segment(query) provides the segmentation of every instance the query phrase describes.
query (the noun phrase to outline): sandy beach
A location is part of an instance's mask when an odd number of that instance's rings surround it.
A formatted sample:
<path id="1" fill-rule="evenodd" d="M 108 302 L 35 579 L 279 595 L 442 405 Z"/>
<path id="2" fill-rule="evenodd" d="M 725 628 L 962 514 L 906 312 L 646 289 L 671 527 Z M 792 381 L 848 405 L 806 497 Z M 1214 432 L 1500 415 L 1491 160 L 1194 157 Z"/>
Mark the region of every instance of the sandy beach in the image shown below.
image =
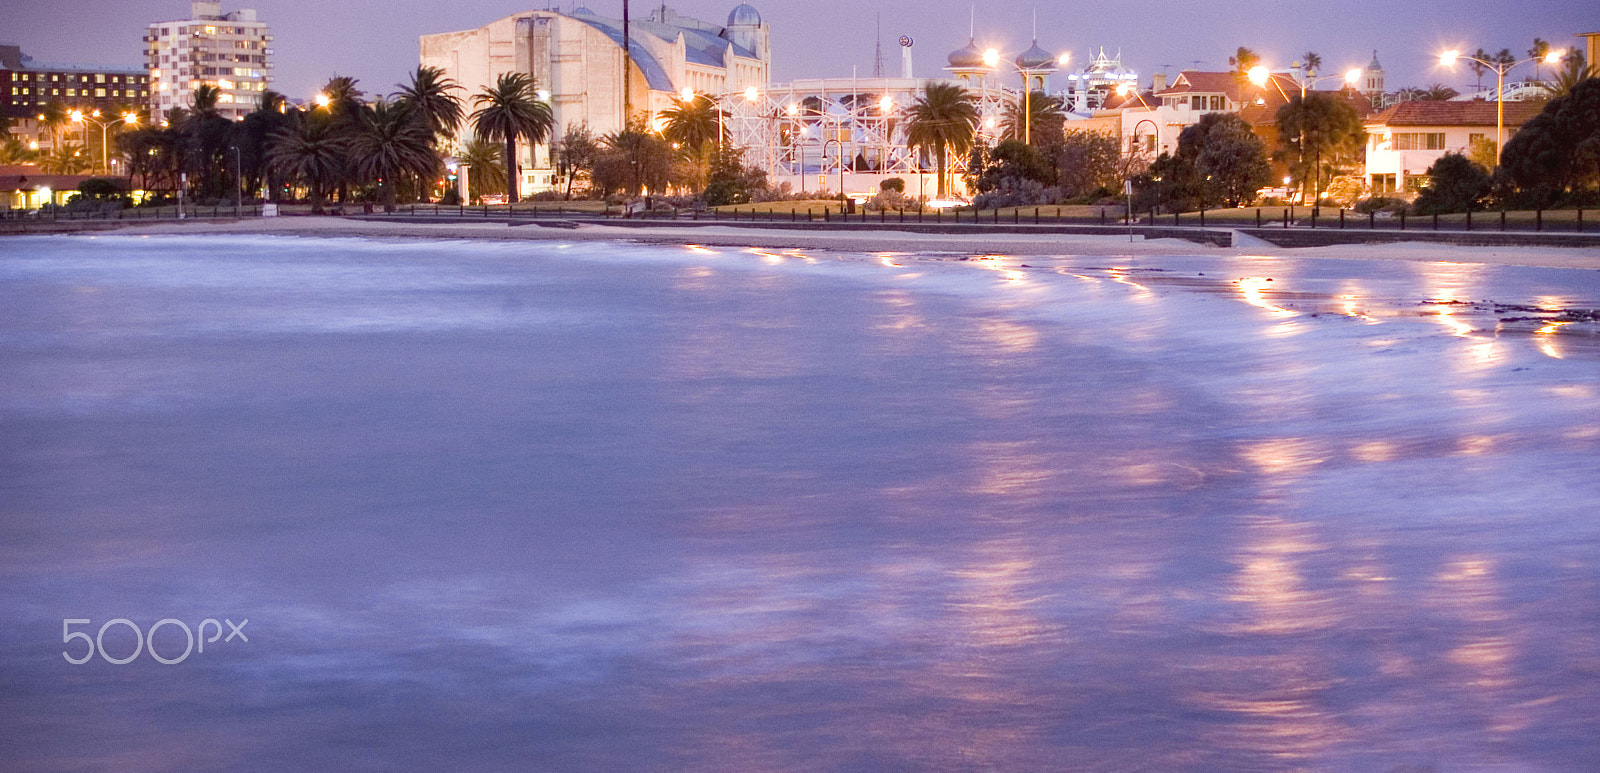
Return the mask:
<path id="1" fill-rule="evenodd" d="M 206 234 L 264 234 L 288 236 L 359 237 L 390 239 L 597 241 L 627 241 L 635 243 L 818 249 L 857 252 L 965 252 L 970 254 L 1028 256 L 1151 256 L 1155 255 L 1242 256 L 1267 255 L 1283 257 L 1414 261 L 1559 268 L 1600 269 L 1600 249 L 1532 246 L 1515 248 L 1465 246 L 1419 242 L 1372 245 L 1342 245 L 1312 248 L 1284 248 L 1237 233 L 1234 247 L 1222 248 L 1176 239 L 1128 240 L 1127 236 L 942 234 L 912 233 L 892 230 L 828 232 L 722 226 L 645 228 L 583 225 L 573 229 L 534 224 L 509 226 L 503 223 L 390 223 L 338 218 L 294 218 L 220 222 L 164 223 L 128 227 L 115 233 L 133 235 Z"/>

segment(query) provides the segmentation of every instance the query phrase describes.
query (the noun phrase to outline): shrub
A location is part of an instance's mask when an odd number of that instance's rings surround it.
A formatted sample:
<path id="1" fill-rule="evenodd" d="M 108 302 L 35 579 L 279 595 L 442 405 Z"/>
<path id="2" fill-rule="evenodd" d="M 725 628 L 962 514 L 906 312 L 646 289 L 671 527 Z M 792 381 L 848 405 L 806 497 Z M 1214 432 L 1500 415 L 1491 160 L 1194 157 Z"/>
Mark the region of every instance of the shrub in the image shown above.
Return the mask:
<path id="1" fill-rule="evenodd" d="M 1490 176 L 1478 165 L 1460 153 L 1448 153 L 1436 161 L 1427 171 L 1429 185 L 1421 191 L 1414 205 L 1415 213 L 1426 215 L 1464 212 L 1478 209 L 1482 200 L 1491 193 L 1493 186 Z"/>
<path id="2" fill-rule="evenodd" d="M 880 184 L 880 191 L 885 192 L 892 192 L 902 194 L 904 193 L 906 184 L 904 179 L 899 177 L 893 177 L 883 180 Z"/>

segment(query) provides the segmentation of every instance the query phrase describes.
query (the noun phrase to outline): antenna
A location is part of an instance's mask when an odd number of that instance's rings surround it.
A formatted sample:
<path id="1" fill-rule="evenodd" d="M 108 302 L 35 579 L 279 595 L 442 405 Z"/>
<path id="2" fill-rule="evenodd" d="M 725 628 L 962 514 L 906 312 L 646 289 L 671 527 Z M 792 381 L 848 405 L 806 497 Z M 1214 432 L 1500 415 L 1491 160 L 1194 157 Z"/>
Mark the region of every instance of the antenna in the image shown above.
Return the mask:
<path id="1" fill-rule="evenodd" d="M 883 64 L 883 59 L 881 45 L 881 11 L 877 15 L 877 26 L 875 36 L 875 49 L 873 75 L 874 78 L 880 78 L 884 77 Z"/>
<path id="2" fill-rule="evenodd" d="M 1035 5 L 1032 11 L 1032 37 L 1035 42 L 1037 41 L 1037 9 Z"/>
<path id="3" fill-rule="evenodd" d="M 969 38 L 975 39 L 975 4 L 969 7 Z"/>

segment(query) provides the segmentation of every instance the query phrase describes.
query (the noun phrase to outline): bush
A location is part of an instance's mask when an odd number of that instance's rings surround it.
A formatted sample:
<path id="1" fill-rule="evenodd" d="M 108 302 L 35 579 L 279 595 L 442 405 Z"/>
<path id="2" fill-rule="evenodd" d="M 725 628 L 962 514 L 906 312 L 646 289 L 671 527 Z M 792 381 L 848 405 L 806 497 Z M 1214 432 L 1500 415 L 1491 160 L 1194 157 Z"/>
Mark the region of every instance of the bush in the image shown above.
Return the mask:
<path id="1" fill-rule="evenodd" d="M 1354 207 L 1355 211 L 1364 214 L 1376 212 L 1397 212 L 1405 208 L 1406 204 L 1402 199 L 1382 196 L 1374 196 L 1357 202 Z"/>
<path id="2" fill-rule="evenodd" d="M 880 183 L 880 191 L 885 193 L 890 192 L 904 194 L 906 186 L 905 179 L 898 177 L 892 177 L 884 180 Z"/>
<path id="3" fill-rule="evenodd" d="M 1422 215 L 1456 213 L 1479 209 L 1481 202 L 1493 191 L 1492 179 L 1482 168 L 1463 155 L 1456 153 L 1448 153 L 1436 161 L 1426 172 L 1430 184 L 1421 191 L 1414 205 L 1415 212 Z"/>
<path id="4" fill-rule="evenodd" d="M 460 195 L 458 191 L 454 186 L 446 190 L 439 203 L 441 206 L 458 206 L 462 203 Z"/>
<path id="5" fill-rule="evenodd" d="M 868 209 L 874 211 L 919 211 L 921 207 L 921 202 L 914 198 L 906 196 L 900 191 L 881 186 L 881 191 L 865 204 Z"/>

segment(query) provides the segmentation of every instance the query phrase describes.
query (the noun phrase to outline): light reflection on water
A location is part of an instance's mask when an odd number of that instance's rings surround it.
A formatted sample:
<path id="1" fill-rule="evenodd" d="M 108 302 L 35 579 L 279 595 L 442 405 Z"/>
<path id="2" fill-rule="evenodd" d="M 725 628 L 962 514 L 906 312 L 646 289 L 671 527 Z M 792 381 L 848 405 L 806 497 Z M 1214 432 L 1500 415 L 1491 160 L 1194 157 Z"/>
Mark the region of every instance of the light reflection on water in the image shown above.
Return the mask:
<path id="1" fill-rule="evenodd" d="M 1422 300 L 1577 302 L 1600 295 L 1578 272 L 1221 258 L 1116 265 L 1001 256 L 946 262 L 901 253 L 854 256 L 619 245 L 566 245 L 559 259 L 525 245 L 366 246 L 359 242 L 108 241 L 26 240 L 33 254 L 0 254 L 0 454 L 8 484 L 0 504 L 1 768 L 837 770 L 1453 770 L 1480 766 L 1581 771 L 1600 754 L 1600 606 L 1597 358 L 1563 348 L 1574 325 L 1507 335 L 1483 310 Z M 55 641 L 62 617 L 194 618 L 232 613 L 252 618 L 252 644 L 179 666 L 66 666 Z"/>

